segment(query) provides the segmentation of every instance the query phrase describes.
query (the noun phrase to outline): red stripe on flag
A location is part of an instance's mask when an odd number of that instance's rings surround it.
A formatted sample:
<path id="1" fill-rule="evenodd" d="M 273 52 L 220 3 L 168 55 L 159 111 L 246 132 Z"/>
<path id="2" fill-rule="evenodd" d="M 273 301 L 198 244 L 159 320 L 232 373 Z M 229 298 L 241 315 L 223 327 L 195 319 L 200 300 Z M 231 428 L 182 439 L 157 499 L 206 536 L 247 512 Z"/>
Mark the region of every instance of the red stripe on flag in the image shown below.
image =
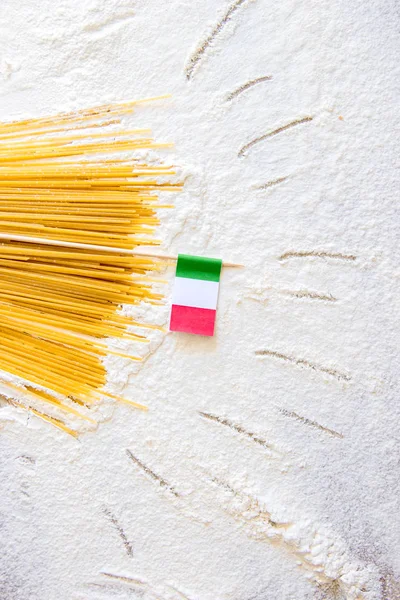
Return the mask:
<path id="1" fill-rule="evenodd" d="M 170 324 L 170 331 L 176 331 L 207 336 L 213 336 L 216 314 L 216 310 L 176 305 L 172 305 Z"/>

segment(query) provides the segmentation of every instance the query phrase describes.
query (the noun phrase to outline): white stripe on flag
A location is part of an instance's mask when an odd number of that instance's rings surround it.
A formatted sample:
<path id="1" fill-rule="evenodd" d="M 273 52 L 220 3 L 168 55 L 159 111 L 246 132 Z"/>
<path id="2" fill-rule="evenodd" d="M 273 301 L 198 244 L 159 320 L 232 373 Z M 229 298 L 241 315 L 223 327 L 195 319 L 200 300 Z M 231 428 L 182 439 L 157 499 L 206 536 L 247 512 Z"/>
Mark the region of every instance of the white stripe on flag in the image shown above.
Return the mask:
<path id="1" fill-rule="evenodd" d="M 188 278 L 176 277 L 174 284 L 172 303 L 178 305 L 216 310 L 217 305 L 219 285 L 219 282 Z"/>

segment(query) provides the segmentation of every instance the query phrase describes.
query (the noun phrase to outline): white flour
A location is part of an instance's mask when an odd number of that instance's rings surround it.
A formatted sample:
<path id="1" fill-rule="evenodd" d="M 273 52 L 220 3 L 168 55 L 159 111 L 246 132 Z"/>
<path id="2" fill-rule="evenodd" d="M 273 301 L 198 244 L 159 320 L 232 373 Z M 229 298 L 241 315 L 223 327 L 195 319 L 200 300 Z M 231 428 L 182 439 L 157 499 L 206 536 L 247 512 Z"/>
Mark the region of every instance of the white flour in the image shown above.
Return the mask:
<path id="1" fill-rule="evenodd" d="M 1 529 L 0 598 L 6 600 L 104 600 L 137 598 L 171 600 L 395 600 L 399 595 L 398 370 L 398 217 L 396 213 L 399 103 L 398 26 L 400 15 L 396 2 L 322 0 L 317 3 L 252 1 L 68 0 L 4 0 L 0 12 L 1 118 L 40 115 L 99 103 L 172 93 L 172 100 L 141 108 L 128 122 L 153 128 L 156 139 L 175 142 L 175 149 L 163 158 L 180 166 L 186 189 L 174 198 L 176 209 L 163 215 L 159 233 L 165 252 L 197 253 L 245 263 L 244 270 L 225 269 L 222 277 L 216 337 L 209 339 L 172 334 L 153 337 L 148 358 L 136 370 L 124 360 L 109 359 L 109 387 L 149 406 L 147 415 L 123 406 L 103 406 L 105 422 L 76 441 L 33 417 L 10 407 L 1 409 Z M 168 306 L 154 312 L 142 306 L 155 322 L 167 323 Z M 169 300 L 174 271 L 170 268 L 164 276 L 172 282 L 165 290 Z"/>

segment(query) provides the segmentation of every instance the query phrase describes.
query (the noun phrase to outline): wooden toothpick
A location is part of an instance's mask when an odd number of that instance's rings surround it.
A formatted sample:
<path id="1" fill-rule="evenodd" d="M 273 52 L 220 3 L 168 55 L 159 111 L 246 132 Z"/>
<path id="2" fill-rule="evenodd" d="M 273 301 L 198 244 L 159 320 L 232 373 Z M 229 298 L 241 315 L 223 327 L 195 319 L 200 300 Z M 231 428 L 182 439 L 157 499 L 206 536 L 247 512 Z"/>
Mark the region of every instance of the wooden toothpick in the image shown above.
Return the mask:
<path id="1" fill-rule="evenodd" d="M 153 258 L 170 261 L 177 261 L 178 256 L 160 254 L 151 252 L 140 252 L 134 250 L 97 245 L 69 242 L 60 240 L 56 240 L 19 235 L 0 233 L 0 240 L 11 241 L 40 244 L 54 246 L 59 246 L 87 250 L 99 251 L 123 254 L 147 258 Z M 223 267 L 229 267 L 240 268 L 244 265 L 231 262 L 223 262 Z"/>

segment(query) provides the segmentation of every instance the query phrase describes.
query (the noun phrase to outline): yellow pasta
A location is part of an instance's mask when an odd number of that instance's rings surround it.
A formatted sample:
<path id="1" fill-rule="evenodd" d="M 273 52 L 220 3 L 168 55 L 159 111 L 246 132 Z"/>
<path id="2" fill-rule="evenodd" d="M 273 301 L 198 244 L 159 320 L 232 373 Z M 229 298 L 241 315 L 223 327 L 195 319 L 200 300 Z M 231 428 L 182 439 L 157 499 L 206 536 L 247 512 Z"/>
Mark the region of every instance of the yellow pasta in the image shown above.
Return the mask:
<path id="1" fill-rule="evenodd" d="M 162 295 L 152 289 L 162 265 L 158 260 L 128 253 L 142 245 L 158 245 L 153 233 L 158 224 L 157 209 L 172 206 L 159 201 L 159 191 L 179 191 L 181 184 L 172 180 L 176 174 L 172 165 L 148 164 L 138 154 L 132 159 L 132 152 L 170 146 L 154 142 L 147 129 L 124 129 L 121 125 L 121 117 L 134 111 L 140 101 L 96 107 L 59 115 L 0 124 L 0 232 L 5 239 L 0 240 L 0 370 L 19 378 L 18 385 L 10 383 L 5 374 L 0 381 L 6 397 L 17 406 L 24 408 L 74 436 L 81 421 L 95 423 L 95 412 L 90 416 L 78 409 L 84 406 L 87 413 L 104 396 L 145 410 L 145 405 L 106 392 L 107 375 L 103 360 L 109 353 L 135 361 L 141 358 L 108 348 L 107 338 L 117 337 L 141 344 L 147 341 L 146 331 L 158 327 L 150 323 L 139 323 L 120 313 L 122 304 L 136 305 L 143 301 L 155 304 L 162 302 Z M 18 241 L 18 236 L 33 237 L 35 242 Z M 58 245 L 50 246 L 39 241 L 54 240 Z M 101 247 L 87 248 L 81 244 Z"/>

